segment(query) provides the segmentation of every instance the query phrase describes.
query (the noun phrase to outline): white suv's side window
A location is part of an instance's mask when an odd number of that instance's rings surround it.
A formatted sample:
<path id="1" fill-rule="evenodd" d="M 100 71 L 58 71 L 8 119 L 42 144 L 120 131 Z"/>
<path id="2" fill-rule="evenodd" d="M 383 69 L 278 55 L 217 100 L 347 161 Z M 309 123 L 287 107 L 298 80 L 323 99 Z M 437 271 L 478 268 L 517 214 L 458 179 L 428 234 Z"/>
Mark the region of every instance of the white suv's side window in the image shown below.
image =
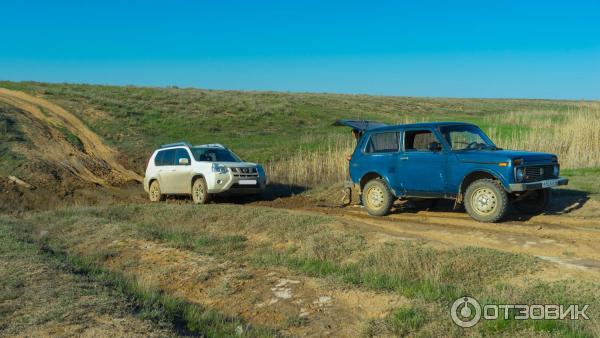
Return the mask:
<path id="1" fill-rule="evenodd" d="M 163 150 L 158 152 L 155 158 L 155 165 L 158 166 L 162 166 L 175 165 L 175 161 L 176 149 L 170 149 L 166 150 Z"/>
<path id="2" fill-rule="evenodd" d="M 177 150 L 176 148 L 175 160 L 174 165 L 188 165 L 192 162 L 191 161 L 189 154 L 187 150 L 182 148 L 178 148 Z M 180 159 L 187 159 L 187 164 L 184 164 L 180 163 Z"/>
<path id="3" fill-rule="evenodd" d="M 162 166 L 163 164 L 163 159 L 166 151 L 159 151 L 156 155 L 154 161 L 155 166 Z"/>

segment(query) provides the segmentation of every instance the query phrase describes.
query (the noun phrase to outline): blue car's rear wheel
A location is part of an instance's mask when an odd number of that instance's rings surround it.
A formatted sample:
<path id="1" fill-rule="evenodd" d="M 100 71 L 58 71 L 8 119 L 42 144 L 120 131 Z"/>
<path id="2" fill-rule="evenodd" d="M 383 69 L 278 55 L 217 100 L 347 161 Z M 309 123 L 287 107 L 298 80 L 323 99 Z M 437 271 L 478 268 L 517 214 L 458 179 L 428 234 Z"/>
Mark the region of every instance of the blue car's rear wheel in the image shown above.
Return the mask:
<path id="1" fill-rule="evenodd" d="M 377 216 L 383 216 L 389 214 L 394 198 L 387 185 L 383 179 L 373 179 L 364 186 L 362 196 L 363 203 L 369 214 Z"/>

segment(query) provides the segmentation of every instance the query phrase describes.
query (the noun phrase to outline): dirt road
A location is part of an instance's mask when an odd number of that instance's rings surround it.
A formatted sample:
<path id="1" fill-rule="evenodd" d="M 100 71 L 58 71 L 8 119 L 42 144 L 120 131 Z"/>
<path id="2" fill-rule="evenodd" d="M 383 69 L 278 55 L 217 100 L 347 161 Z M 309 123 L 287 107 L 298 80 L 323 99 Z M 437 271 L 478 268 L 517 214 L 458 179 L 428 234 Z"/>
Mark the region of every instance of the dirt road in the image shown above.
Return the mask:
<path id="1" fill-rule="evenodd" d="M 550 279 L 564 278 L 564 273 L 577 277 L 584 275 L 594 279 L 600 276 L 600 218 L 577 216 L 584 213 L 542 215 L 526 218 L 516 214 L 510 216 L 514 219 L 496 224 L 481 223 L 473 220 L 464 212 L 451 211 L 449 206 L 438 207 L 431 211 L 415 210 L 396 210 L 386 217 L 369 216 L 365 210 L 357 205 L 345 207 L 319 206 L 298 196 L 259 204 L 279 208 L 297 210 L 308 213 L 325 214 L 336 217 L 349 229 L 356 229 L 363 233 L 384 238 L 388 236 L 404 239 L 423 240 L 435 247 L 446 248 L 469 246 L 477 246 L 509 252 L 530 254 L 556 264 L 557 268 L 555 276 L 546 276 Z M 584 211 L 600 209 L 600 203 L 590 199 L 584 206 Z"/>

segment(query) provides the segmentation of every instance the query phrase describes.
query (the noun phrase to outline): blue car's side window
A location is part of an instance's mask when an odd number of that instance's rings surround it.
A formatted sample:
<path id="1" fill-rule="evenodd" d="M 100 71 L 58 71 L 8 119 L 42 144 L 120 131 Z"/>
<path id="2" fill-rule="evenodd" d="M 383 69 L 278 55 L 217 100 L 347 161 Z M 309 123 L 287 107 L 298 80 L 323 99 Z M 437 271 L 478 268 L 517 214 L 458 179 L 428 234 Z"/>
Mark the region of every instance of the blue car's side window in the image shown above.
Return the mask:
<path id="1" fill-rule="evenodd" d="M 410 130 L 406 131 L 405 130 L 404 150 L 408 152 L 413 151 L 430 151 L 428 147 L 431 142 L 438 142 L 436 137 L 431 130 Z"/>
<path id="2" fill-rule="evenodd" d="M 391 153 L 398 152 L 400 148 L 400 133 L 396 131 L 391 132 L 387 132 L 375 133 L 371 134 L 365 146 L 364 151 L 366 154 L 381 153 Z"/>

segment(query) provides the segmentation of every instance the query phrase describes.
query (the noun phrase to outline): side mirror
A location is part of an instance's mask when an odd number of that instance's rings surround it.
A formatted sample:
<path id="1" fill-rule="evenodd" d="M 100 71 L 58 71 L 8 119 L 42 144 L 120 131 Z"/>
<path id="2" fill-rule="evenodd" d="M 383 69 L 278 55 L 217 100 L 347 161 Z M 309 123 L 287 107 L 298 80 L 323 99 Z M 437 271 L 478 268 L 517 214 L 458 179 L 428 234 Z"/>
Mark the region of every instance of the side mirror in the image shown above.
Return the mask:
<path id="1" fill-rule="evenodd" d="M 442 145 L 438 142 L 435 141 L 428 144 L 428 150 L 434 152 L 438 152 L 442 150 Z"/>
<path id="2" fill-rule="evenodd" d="M 189 165 L 189 159 L 187 158 L 179 158 L 178 160 L 178 164 L 181 165 Z"/>

